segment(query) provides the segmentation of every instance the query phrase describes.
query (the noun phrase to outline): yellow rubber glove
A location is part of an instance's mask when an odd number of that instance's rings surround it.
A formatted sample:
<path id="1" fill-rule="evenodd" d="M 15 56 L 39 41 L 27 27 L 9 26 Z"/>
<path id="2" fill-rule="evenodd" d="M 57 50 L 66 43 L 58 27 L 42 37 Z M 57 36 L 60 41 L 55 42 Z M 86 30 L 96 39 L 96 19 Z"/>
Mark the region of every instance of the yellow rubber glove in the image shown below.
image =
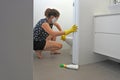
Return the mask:
<path id="1" fill-rule="evenodd" d="M 74 25 L 68 30 L 65 30 L 65 35 L 67 35 L 73 32 L 76 32 L 77 31 L 77 27 L 78 26 Z"/>
<path id="2" fill-rule="evenodd" d="M 65 41 L 66 39 L 66 35 L 62 35 L 61 38 L 61 40 Z"/>

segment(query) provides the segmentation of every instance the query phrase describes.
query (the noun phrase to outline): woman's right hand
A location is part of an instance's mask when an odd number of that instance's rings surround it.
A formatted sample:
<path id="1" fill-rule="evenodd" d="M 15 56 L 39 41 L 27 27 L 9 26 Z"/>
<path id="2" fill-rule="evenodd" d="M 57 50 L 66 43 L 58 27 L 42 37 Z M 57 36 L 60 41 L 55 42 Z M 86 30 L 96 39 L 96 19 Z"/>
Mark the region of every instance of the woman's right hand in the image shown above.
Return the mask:
<path id="1" fill-rule="evenodd" d="M 74 25 L 70 28 L 71 29 L 65 30 L 65 35 L 67 35 L 73 32 L 76 32 L 78 28 L 78 26 Z"/>

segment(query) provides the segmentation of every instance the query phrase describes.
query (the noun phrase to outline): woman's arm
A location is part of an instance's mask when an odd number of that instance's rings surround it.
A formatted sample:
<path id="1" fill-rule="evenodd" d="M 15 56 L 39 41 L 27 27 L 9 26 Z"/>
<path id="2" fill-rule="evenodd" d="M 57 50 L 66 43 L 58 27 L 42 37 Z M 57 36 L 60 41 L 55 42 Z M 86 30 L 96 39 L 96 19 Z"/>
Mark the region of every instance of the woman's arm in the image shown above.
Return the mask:
<path id="1" fill-rule="evenodd" d="M 62 32 L 62 30 L 61 26 L 57 23 L 54 23 L 54 24 L 60 32 L 61 30 Z"/>
<path id="2" fill-rule="evenodd" d="M 66 35 L 65 34 L 65 32 L 63 31 L 53 31 L 50 27 L 48 23 L 44 23 L 43 22 L 42 27 L 49 35 L 56 36 Z"/>

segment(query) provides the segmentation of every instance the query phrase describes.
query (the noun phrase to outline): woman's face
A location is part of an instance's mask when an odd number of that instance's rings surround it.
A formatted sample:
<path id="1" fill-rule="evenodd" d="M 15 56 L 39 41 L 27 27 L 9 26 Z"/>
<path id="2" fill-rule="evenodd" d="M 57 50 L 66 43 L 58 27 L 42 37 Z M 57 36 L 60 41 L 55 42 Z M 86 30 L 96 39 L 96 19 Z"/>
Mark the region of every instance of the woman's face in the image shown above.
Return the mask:
<path id="1" fill-rule="evenodd" d="M 57 22 L 57 21 L 59 17 L 50 16 L 52 17 L 49 18 L 49 22 L 53 24 L 56 22 Z"/>

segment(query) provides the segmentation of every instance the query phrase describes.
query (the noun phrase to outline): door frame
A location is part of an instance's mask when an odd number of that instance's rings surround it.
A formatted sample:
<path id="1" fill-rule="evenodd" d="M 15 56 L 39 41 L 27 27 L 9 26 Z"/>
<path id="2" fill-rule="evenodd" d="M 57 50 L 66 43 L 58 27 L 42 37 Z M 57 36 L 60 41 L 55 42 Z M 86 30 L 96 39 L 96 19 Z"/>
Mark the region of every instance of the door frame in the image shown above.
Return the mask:
<path id="1" fill-rule="evenodd" d="M 73 64 L 77 64 L 78 66 L 79 62 L 79 30 L 80 28 L 78 28 L 77 32 L 74 32 L 73 35 L 73 40 L 72 53 L 73 54 L 72 57 L 72 62 Z M 73 0 L 73 10 L 74 18 L 73 16 L 74 21 L 74 25 L 75 24 L 79 27 L 80 27 L 80 1 L 78 0 Z"/>

